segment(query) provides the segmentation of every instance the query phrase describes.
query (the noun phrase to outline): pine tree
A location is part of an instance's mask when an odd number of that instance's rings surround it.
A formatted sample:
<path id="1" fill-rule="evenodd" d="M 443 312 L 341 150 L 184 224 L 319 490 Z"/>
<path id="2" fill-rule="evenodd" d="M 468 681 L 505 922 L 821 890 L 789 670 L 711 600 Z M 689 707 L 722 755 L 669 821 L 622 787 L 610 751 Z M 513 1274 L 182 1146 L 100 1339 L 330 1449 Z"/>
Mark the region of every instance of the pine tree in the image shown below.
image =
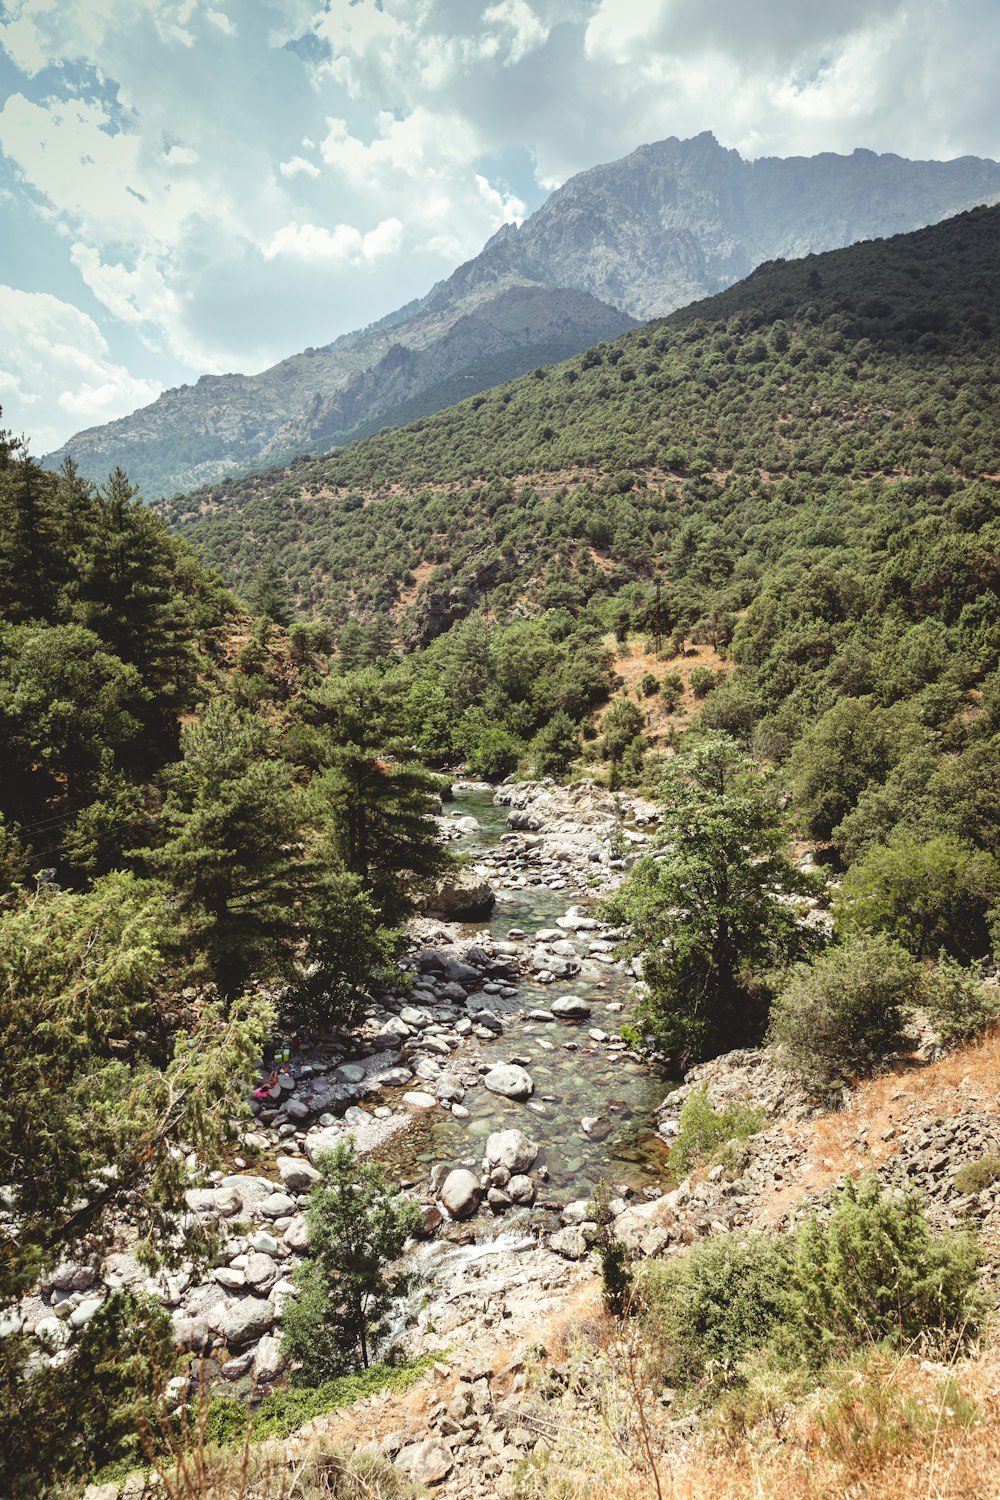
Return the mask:
<path id="1" fill-rule="evenodd" d="M 386 1269 L 400 1257 L 406 1239 L 420 1223 L 420 1207 L 388 1187 L 381 1165 L 358 1161 L 352 1138 L 318 1160 L 324 1181 L 312 1190 L 306 1213 L 309 1235 L 309 1254 L 296 1275 L 300 1295 L 286 1304 L 283 1317 L 284 1350 L 298 1366 L 296 1380 L 315 1386 L 349 1368 L 367 1367 L 385 1337 L 385 1317 L 394 1298 L 402 1292 L 405 1278 Z"/>

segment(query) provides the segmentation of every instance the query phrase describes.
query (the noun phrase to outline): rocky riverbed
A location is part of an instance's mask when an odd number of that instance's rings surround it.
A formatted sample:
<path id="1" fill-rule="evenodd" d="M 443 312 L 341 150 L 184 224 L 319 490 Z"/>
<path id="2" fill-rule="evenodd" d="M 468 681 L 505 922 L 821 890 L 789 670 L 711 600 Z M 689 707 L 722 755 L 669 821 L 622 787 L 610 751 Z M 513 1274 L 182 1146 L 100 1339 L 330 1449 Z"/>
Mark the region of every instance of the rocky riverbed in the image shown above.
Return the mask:
<path id="1" fill-rule="evenodd" d="M 492 1265 L 492 1286 L 531 1288 L 524 1311 L 547 1285 L 567 1285 L 593 1234 L 584 1206 L 599 1179 L 612 1181 L 619 1206 L 661 1193 L 668 1146 L 655 1127 L 667 1084 L 630 1052 L 618 1033 L 635 981 L 615 957 L 618 936 L 593 915 L 594 898 L 616 885 L 656 818 L 655 808 L 635 800 L 622 803 L 597 786 L 535 783 L 492 789 L 462 785 L 438 817 L 442 838 L 470 857 L 434 894 L 431 913 L 413 922 L 399 987 L 383 994 L 358 1034 L 301 1048 L 272 1098 L 253 1102 L 254 1119 L 228 1169 L 187 1193 L 187 1213 L 219 1224 L 222 1234 L 220 1261 L 206 1278 L 183 1266 L 176 1274 L 149 1277 L 125 1246 L 101 1267 L 63 1265 L 10 1317 L 10 1326 L 43 1331 L 57 1350 L 115 1287 L 142 1287 L 170 1308 L 178 1341 L 204 1358 L 203 1372 L 242 1387 L 266 1386 L 282 1374 L 281 1310 L 294 1291 L 291 1274 L 308 1241 L 303 1211 L 320 1154 L 351 1135 L 361 1155 L 378 1155 L 423 1207 L 423 1235 L 444 1241 L 414 1254 L 424 1308 L 437 1306 L 436 1328 L 485 1303 L 462 1289 Z"/>
<path id="2" fill-rule="evenodd" d="M 542 1360 L 558 1390 L 562 1367 L 544 1348 L 552 1328 L 597 1313 L 595 1225 L 588 1216 L 591 1187 L 601 1176 L 612 1185 L 612 1232 L 640 1257 L 667 1256 L 726 1231 L 787 1230 L 806 1212 L 825 1213 L 838 1184 L 862 1170 L 922 1193 L 936 1228 L 976 1228 L 994 1253 L 1000 1242 L 1000 1180 L 969 1187 L 958 1169 L 1000 1153 L 999 1043 L 991 1038 L 961 1057 L 937 1059 L 925 1052 L 900 1061 L 894 1074 L 859 1086 L 837 1112 L 823 1114 L 763 1051 L 737 1051 L 691 1071 L 682 1083 L 658 1079 L 616 1037 L 635 980 L 614 958 L 615 938 L 592 915 L 592 895 L 613 885 L 649 827 L 645 808 L 609 809 L 605 794 L 540 787 L 502 788 L 499 806 L 484 789 L 464 789 L 441 813 L 442 836 L 470 853 L 464 883 L 487 885 L 497 898 L 490 920 L 426 917 L 412 924 L 407 987 L 385 995 L 360 1037 L 304 1053 L 292 1088 L 259 1112 L 235 1169 L 189 1194 L 188 1211 L 220 1220 L 224 1250 L 210 1277 L 147 1278 L 126 1250 L 100 1269 L 62 1266 L 18 1314 L 25 1327 L 44 1325 L 55 1342 L 90 1317 L 111 1285 L 152 1286 L 172 1310 L 178 1339 L 200 1351 L 206 1372 L 238 1393 L 265 1388 L 282 1374 L 279 1322 L 306 1239 L 303 1210 L 320 1151 L 351 1133 L 361 1153 L 377 1153 L 424 1208 L 424 1238 L 408 1252 L 417 1292 L 398 1312 L 397 1333 L 413 1353 L 438 1352 L 441 1362 L 412 1398 L 384 1395 L 313 1425 L 361 1445 L 374 1444 L 408 1473 L 457 1498 L 503 1494 L 526 1455 L 558 1452 L 559 1430 L 528 1371 Z M 703 1086 L 717 1108 L 739 1098 L 763 1109 L 763 1129 L 728 1152 L 726 1163 L 671 1182 L 665 1159 L 686 1097 Z M 291 1458 L 310 1439 L 307 1431 L 288 1443 Z M 509 827 L 524 814 L 538 827 Z"/>

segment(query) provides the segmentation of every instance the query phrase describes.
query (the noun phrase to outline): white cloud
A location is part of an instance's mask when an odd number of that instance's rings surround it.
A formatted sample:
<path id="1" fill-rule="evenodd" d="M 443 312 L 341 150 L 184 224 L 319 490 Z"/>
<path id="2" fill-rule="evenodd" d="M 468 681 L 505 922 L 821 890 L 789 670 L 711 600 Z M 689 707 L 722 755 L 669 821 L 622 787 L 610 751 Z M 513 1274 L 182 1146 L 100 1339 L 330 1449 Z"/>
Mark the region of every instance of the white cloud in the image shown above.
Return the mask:
<path id="1" fill-rule="evenodd" d="M 514 221 L 519 224 L 523 221 L 526 211 L 524 203 L 513 194 L 500 192 L 482 175 L 476 174 L 475 180 L 481 197 L 491 214 L 497 217 L 503 223 Z"/>
<path id="2" fill-rule="evenodd" d="M 292 222 L 280 228 L 263 248 L 264 259 L 270 260 L 286 256 L 305 261 L 325 261 L 341 264 L 370 265 L 383 256 L 396 254 L 403 243 L 403 226 L 399 219 L 389 218 L 364 234 L 352 225 L 340 224 L 331 230 L 310 223 L 302 224 Z"/>
<path id="3" fill-rule="evenodd" d="M 154 400 L 161 388 L 152 381 L 134 378 L 124 367 L 111 361 L 107 343 L 95 322 L 77 308 L 47 293 L 23 292 L 0 283 L 0 393 L 5 426 L 29 436 L 34 453 L 48 452 L 83 427 L 108 422 Z"/>
<path id="4" fill-rule="evenodd" d="M 23 75 L 0 110 L 0 203 L 41 264 L 58 265 L 51 290 L 67 303 L 88 289 L 103 336 L 115 350 L 145 345 L 143 374 L 162 369 L 165 386 L 206 371 L 259 368 L 298 348 L 362 325 L 418 295 L 478 249 L 501 223 L 519 218 L 571 174 L 668 135 L 689 136 L 706 129 L 749 156 L 869 147 L 913 156 L 1000 155 L 1000 127 L 994 104 L 1000 16 L 995 0 L 755 0 L 386 0 L 238 0 L 1 0 L 0 44 Z"/>
<path id="5" fill-rule="evenodd" d="M 229 16 L 222 12 L 208 8 L 205 13 L 207 20 L 226 35 L 233 37 L 238 36 L 238 29 Z"/>
<path id="6" fill-rule="evenodd" d="M 514 66 L 531 52 L 542 46 L 549 36 L 549 29 L 540 19 L 526 0 L 499 0 L 483 11 L 483 21 L 488 24 L 496 24 L 507 30 L 509 43 L 505 60 L 507 65 Z"/>
<path id="7" fill-rule="evenodd" d="M 319 167 L 300 155 L 295 155 L 287 161 L 281 161 L 279 169 L 282 177 L 292 177 L 298 175 L 305 175 L 315 178 L 321 175 Z"/>
<path id="8" fill-rule="evenodd" d="M 169 166 L 188 166 L 197 164 L 200 159 L 198 152 L 192 148 L 175 144 L 164 152 L 164 161 Z"/>

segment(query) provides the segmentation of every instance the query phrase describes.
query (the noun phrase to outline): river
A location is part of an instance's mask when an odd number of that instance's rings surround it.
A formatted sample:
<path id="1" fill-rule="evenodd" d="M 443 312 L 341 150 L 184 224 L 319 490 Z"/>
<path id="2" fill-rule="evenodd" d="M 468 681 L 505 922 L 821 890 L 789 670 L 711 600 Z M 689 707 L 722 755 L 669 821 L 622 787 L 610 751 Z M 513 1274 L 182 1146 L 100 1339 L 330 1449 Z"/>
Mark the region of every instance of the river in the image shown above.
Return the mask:
<path id="1" fill-rule="evenodd" d="M 462 1121 L 446 1110 L 429 1111 L 385 1154 L 406 1181 L 422 1186 L 433 1164 L 479 1163 L 487 1135 L 496 1130 L 517 1126 L 541 1146 L 538 1165 L 548 1170 L 534 1209 L 509 1211 L 496 1219 L 497 1232 L 530 1220 L 551 1223 L 552 1213 L 570 1201 L 587 1197 L 600 1180 L 639 1191 L 650 1186 L 662 1187 L 668 1175 L 666 1145 L 655 1129 L 655 1111 L 673 1081 L 622 1051 L 618 1030 L 632 1008 L 627 995 L 632 979 L 619 967 L 587 957 L 588 942 L 602 935 L 592 932 L 576 935 L 583 968 L 575 978 L 543 985 L 522 976 L 515 996 L 484 995 L 482 1002 L 503 1019 L 504 1034 L 481 1044 L 484 1060 L 522 1062 L 534 1080 L 534 1094 L 528 1103 L 505 1100 L 480 1087 L 469 1090 L 464 1102 L 470 1117 Z M 543 886 L 512 890 L 499 886 L 495 911 L 485 927 L 498 940 L 517 927 L 530 937 L 555 923 L 575 897 Z M 462 791 L 448 806 L 449 814 L 474 816 L 481 828 L 456 847 L 485 861 L 506 830 L 506 809 L 495 805 L 490 791 Z M 548 1008 L 559 993 L 582 996 L 593 1008 L 584 1022 L 535 1021 L 527 1013 Z M 491 1215 L 482 1209 L 474 1226 L 480 1235 Z M 485 928 L 481 921 L 462 930 L 470 938 Z M 590 1030 L 607 1032 L 606 1040 L 593 1040 Z"/>

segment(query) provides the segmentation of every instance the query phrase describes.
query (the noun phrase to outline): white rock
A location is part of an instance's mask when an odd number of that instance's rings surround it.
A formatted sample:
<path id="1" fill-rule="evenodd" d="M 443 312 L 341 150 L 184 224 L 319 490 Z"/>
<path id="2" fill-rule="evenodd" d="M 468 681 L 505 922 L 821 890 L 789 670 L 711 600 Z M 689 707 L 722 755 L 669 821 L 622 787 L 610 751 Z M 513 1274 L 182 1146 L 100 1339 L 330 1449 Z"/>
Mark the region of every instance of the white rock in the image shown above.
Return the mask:
<path id="1" fill-rule="evenodd" d="M 253 1363 L 254 1374 L 258 1381 L 265 1382 L 273 1381 L 286 1367 L 287 1361 L 282 1352 L 282 1342 L 280 1338 L 272 1335 L 266 1335 L 260 1340 L 255 1353 Z"/>
<path id="2" fill-rule="evenodd" d="M 538 1145 L 517 1128 L 492 1133 L 487 1140 L 485 1152 L 486 1159 L 491 1167 L 503 1167 L 513 1174 L 523 1173 L 533 1165 L 537 1158 L 539 1149 Z"/>

